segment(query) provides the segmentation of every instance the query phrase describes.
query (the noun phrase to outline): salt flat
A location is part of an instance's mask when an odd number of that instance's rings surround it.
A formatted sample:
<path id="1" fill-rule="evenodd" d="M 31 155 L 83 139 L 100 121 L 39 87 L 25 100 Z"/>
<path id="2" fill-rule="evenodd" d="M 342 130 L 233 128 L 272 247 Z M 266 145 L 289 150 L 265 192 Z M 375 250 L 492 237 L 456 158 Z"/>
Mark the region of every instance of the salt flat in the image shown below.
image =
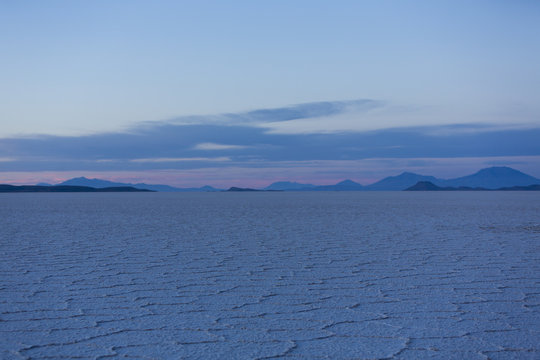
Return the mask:
<path id="1" fill-rule="evenodd" d="M 88 194 L 0 194 L 0 359 L 78 358 L 83 359 L 120 358 L 163 359 L 178 358 L 225 359 L 375 359 L 384 358 L 407 359 L 540 359 L 540 194 L 519 192 L 461 193 L 288 193 L 166 193 Z"/>

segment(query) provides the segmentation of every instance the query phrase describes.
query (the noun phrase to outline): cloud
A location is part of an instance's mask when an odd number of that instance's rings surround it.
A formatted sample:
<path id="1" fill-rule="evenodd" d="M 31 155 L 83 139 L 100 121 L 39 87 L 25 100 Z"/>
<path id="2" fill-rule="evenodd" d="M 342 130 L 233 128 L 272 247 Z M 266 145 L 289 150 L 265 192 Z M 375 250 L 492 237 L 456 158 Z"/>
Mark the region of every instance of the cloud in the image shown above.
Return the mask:
<path id="1" fill-rule="evenodd" d="M 357 99 L 346 101 L 337 101 L 315 102 L 295 105 L 286 107 L 271 109 L 261 109 L 248 112 L 243 114 L 239 114 L 233 117 L 244 119 L 249 122 L 257 122 L 262 123 L 287 121 L 310 118 L 326 117 L 349 112 L 361 112 L 385 106 L 385 102 L 368 99 Z"/>
<path id="2" fill-rule="evenodd" d="M 202 157 L 195 157 L 191 158 L 145 158 L 133 159 L 129 159 L 130 162 L 141 163 L 160 163 L 179 162 L 194 161 L 201 162 L 199 161 L 207 162 L 205 161 L 216 162 L 228 161 L 232 160 L 228 157 L 216 157 L 212 158 Z"/>
<path id="3" fill-rule="evenodd" d="M 74 136 L 42 136 L 0 139 L 0 159 L 4 159 L 0 172 L 48 171 L 63 172 L 134 172 L 165 171 L 213 173 L 217 181 L 232 169 L 252 169 L 250 174 L 258 173 L 262 179 L 270 175 L 266 171 L 279 165 L 280 171 L 287 177 L 300 176 L 307 167 L 313 169 L 309 174 L 316 174 L 322 164 L 346 162 L 353 167 L 356 161 L 374 159 L 389 171 L 395 169 L 387 159 L 417 159 L 410 163 L 402 162 L 399 166 L 412 168 L 422 165 L 426 158 L 462 158 L 464 164 L 468 158 L 501 158 L 540 156 L 540 126 L 524 128 L 494 124 L 462 124 L 397 127 L 383 122 L 367 126 L 358 117 L 393 113 L 409 116 L 421 110 L 410 108 L 402 109 L 372 100 L 356 100 L 339 102 L 318 102 L 274 109 L 263 109 L 242 113 L 216 116 L 239 120 L 235 122 L 210 122 L 193 124 L 170 122 L 146 123 L 124 132 Z M 344 167 L 333 167 L 332 174 L 318 172 L 320 179 L 330 176 L 341 179 L 350 172 Z M 363 171 L 359 168 L 350 171 Z"/>
<path id="4" fill-rule="evenodd" d="M 222 150 L 239 149 L 243 149 L 247 147 L 242 145 L 236 145 L 220 144 L 208 142 L 206 143 L 200 143 L 194 146 L 193 149 L 196 150 Z"/>
<path id="5" fill-rule="evenodd" d="M 493 124 L 471 123 L 469 124 L 454 124 L 444 125 L 427 128 L 425 130 L 425 134 L 432 136 L 449 136 L 473 134 L 488 132 L 495 132 L 508 131 L 521 130 L 534 129 L 539 126 L 531 123 L 525 124 Z"/>
<path id="6" fill-rule="evenodd" d="M 444 136 L 431 135 L 445 130 L 440 127 L 395 128 L 375 131 L 314 134 L 279 134 L 269 133 L 263 128 L 244 126 L 204 125 L 182 125 L 160 124 L 144 132 L 108 134 L 72 137 L 47 137 L 16 139 L 0 139 L 0 148 L 9 148 L 9 154 L 0 156 L 17 160 L 2 163 L 1 171 L 30 170 L 64 170 L 75 169 L 98 170 L 136 170 L 174 168 L 179 169 L 189 169 L 207 167 L 209 162 L 219 163 L 224 166 L 260 167 L 269 162 L 281 161 L 350 160 L 372 158 L 466 157 L 507 156 L 523 156 L 540 155 L 540 129 L 514 130 L 495 130 L 483 132 L 470 132 L 448 133 Z M 217 156 L 207 157 L 209 149 Z"/>
<path id="7" fill-rule="evenodd" d="M 323 101 L 298 104 L 275 108 L 267 108 L 235 113 L 228 113 L 212 115 L 185 116 L 174 118 L 161 122 L 162 124 L 185 125 L 213 125 L 236 126 L 260 126 L 266 124 L 285 122 L 304 119 L 315 119 L 323 117 L 331 117 L 347 113 L 360 113 L 369 111 L 373 109 L 385 107 L 386 103 L 382 101 L 370 99 L 354 99 L 356 100 L 334 101 Z M 145 122 L 134 129 L 146 130 L 156 126 L 156 122 Z"/>
<path id="8" fill-rule="evenodd" d="M 330 115 L 323 115 L 315 117 L 306 117 L 282 121 L 261 122 L 253 125 L 266 129 L 269 134 L 318 134 L 362 132 L 401 128 L 418 128 L 423 127 L 430 131 L 429 135 L 436 136 L 444 136 L 449 135 L 535 128 L 540 127 L 540 122 L 530 120 L 518 122 L 510 118 L 510 122 L 503 119 L 496 119 L 486 114 L 476 116 L 472 119 L 467 115 L 444 109 L 428 107 L 400 106 L 381 103 L 376 106 L 361 108 L 348 108 Z"/>

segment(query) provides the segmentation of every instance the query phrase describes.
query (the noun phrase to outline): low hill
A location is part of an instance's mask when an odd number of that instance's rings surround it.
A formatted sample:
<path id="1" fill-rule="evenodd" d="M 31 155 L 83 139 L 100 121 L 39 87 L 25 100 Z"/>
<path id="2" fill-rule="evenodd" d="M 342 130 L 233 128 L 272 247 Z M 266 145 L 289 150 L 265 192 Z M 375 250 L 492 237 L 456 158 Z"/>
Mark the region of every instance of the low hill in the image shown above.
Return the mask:
<path id="1" fill-rule="evenodd" d="M 310 189 L 316 186 L 312 184 L 306 184 L 295 182 L 285 181 L 281 181 L 279 182 L 275 182 L 263 189 L 268 190 L 287 190 L 285 191 L 297 190 Z"/>
<path id="2" fill-rule="evenodd" d="M 473 187 L 441 187 L 427 181 L 421 181 L 416 184 L 404 190 L 407 191 L 540 191 L 540 184 L 536 184 L 525 186 L 521 186 L 505 187 L 494 189 L 490 189 L 479 187 L 471 188 Z"/>
<path id="3" fill-rule="evenodd" d="M 113 182 L 101 179 L 89 179 L 85 177 L 78 177 L 70 179 L 58 184 L 59 185 L 82 186 L 87 186 L 96 188 L 115 187 L 134 187 L 140 189 L 144 189 L 161 192 L 199 192 L 221 191 L 219 190 L 207 185 L 199 188 L 178 188 L 167 185 L 156 184 L 136 183 L 137 184 Z"/>
<path id="4" fill-rule="evenodd" d="M 116 187 L 96 188 L 84 186 L 72 186 L 68 185 L 48 186 L 27 185 L 19 186 L 10 185 L 4 184 L 0 184 L 0 192 L 6 193 L 35 192 L 152 192 L 151 190 L 143 189 L 138 189 L 131 187 Z"/>
<path id="5" fill-rule="evenodd" d="M 263 191 L 265 190 L 260 190 L 256 189 L 248 188 L 231 187 L 226 191 L 229 192 L 258 192 Z"/>

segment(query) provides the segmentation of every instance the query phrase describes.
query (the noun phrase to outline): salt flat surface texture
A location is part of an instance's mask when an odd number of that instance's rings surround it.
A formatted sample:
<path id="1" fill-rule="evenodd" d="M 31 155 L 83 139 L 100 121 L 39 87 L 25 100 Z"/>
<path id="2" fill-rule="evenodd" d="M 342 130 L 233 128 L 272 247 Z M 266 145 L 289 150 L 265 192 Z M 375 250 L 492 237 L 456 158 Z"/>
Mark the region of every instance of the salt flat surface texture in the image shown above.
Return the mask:
<path id="1" fill-rule="evenodd" d="M 141 358 L 262 359 L 280 357 L 291 359 L 366 359 L 385 358 L 408 359 L 430 358 L 451 359 L 540 359 L 540 193 L 510 192 L 394 193 L 230 193 L 0 194 L 0 349 L 1 359 L 86 358 Z"/>

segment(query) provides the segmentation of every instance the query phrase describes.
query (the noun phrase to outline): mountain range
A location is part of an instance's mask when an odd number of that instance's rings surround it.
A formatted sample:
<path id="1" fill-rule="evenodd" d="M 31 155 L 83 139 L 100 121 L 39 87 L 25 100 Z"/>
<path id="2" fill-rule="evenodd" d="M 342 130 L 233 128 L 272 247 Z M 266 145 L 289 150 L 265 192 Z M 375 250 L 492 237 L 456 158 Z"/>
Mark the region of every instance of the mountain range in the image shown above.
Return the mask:
<path id="1" fill-rule="evenodd" d="M 152 190 L 143 189 L 139 189 L 132 187 L 112 187 L 96 188 L 85 186 L 57 185 L 58 186 L 44 185 L 27 185 L 17 186 L 5 184 L 0 184 L 0 193 L 16 193 L 25 192 L 23 193 L 32 192 L 38 192 L 42 193 L 47 192 L 149 192 Z"/>
<path id="2" fill-rule="evenodd" d="M 168 185 L 154 184 L 138 183 L 134 184 L 130 183 L 122 183 L 99 179 L 89 179 L 85 177 L 78 177 L 67 180 L 55 185 L 84 186 L 96 188 L 119 187 L 133 187 L 139 189 L 143 189 L 161 192 L 205 192 L 220 191 L 220 190 L 207 185 L 197 188 L 181 188 L 173 187 Z M 41 183 L 37 185 L 51 185 L 49 184 Z"/>
<path id="3" fill-rule="evenodd" d="M 370 185 L 363 185 L 351 180 L 345 180 L 333 185 L 317 185 L 286 181 L 275 182 L 261 190 L 300 191 L 399 191 L 404 190 L 420 182 L 428 182 L 439 187 L 461 187 L 495 189 L 518 186 L 526 186 L 540 184 L 540 179 L 534 177 L 509 167 L 489 167 L 470 175 L 451 179 L 442 179 L 431 176 L 422 175 L 409 172 L 405 172 L 399 175 L 387 177 Z M 77 177 L 55 185 L 87 186 L 96 188 L 115 187 L 132 187 L 162 192 L 210 192 L 223 190 L 206 185 L 196 188 L 179 188 L 166 185 L 138 183 L 137 184 L 113 182 L 106 180 Z M 42 183 L 37 185 L 51 185 Z"/>
<path id="4" fill-rule="evenodd" d="M 365 186 L 351 180 L 345 180 L 334 185 L 326 185 L 316 186 L 309 184 L 305 184 L 282 182 L 272 184 L 264 189 L 271 190 L 269 189 L 288 191 L 399 191 L 404 190 L 420 182 L 429 182 L 440 187 L 467 187 L 474 188 L 479 187 L 487 189 L 496 189 L 517 186 L 524 186 L 540 184 L 540 179 L 536 178 L 517 170 L 507 167 L 489 167 L 481 170 L 475 173 L 470 175 L 452 179 L 442 179 L 431 176 L 422 175 L 409 172 L 404 172 L 400 175 L 387 177 L 375 183 Z M 287 188 L 287 184 L 292 185 Z"/>

